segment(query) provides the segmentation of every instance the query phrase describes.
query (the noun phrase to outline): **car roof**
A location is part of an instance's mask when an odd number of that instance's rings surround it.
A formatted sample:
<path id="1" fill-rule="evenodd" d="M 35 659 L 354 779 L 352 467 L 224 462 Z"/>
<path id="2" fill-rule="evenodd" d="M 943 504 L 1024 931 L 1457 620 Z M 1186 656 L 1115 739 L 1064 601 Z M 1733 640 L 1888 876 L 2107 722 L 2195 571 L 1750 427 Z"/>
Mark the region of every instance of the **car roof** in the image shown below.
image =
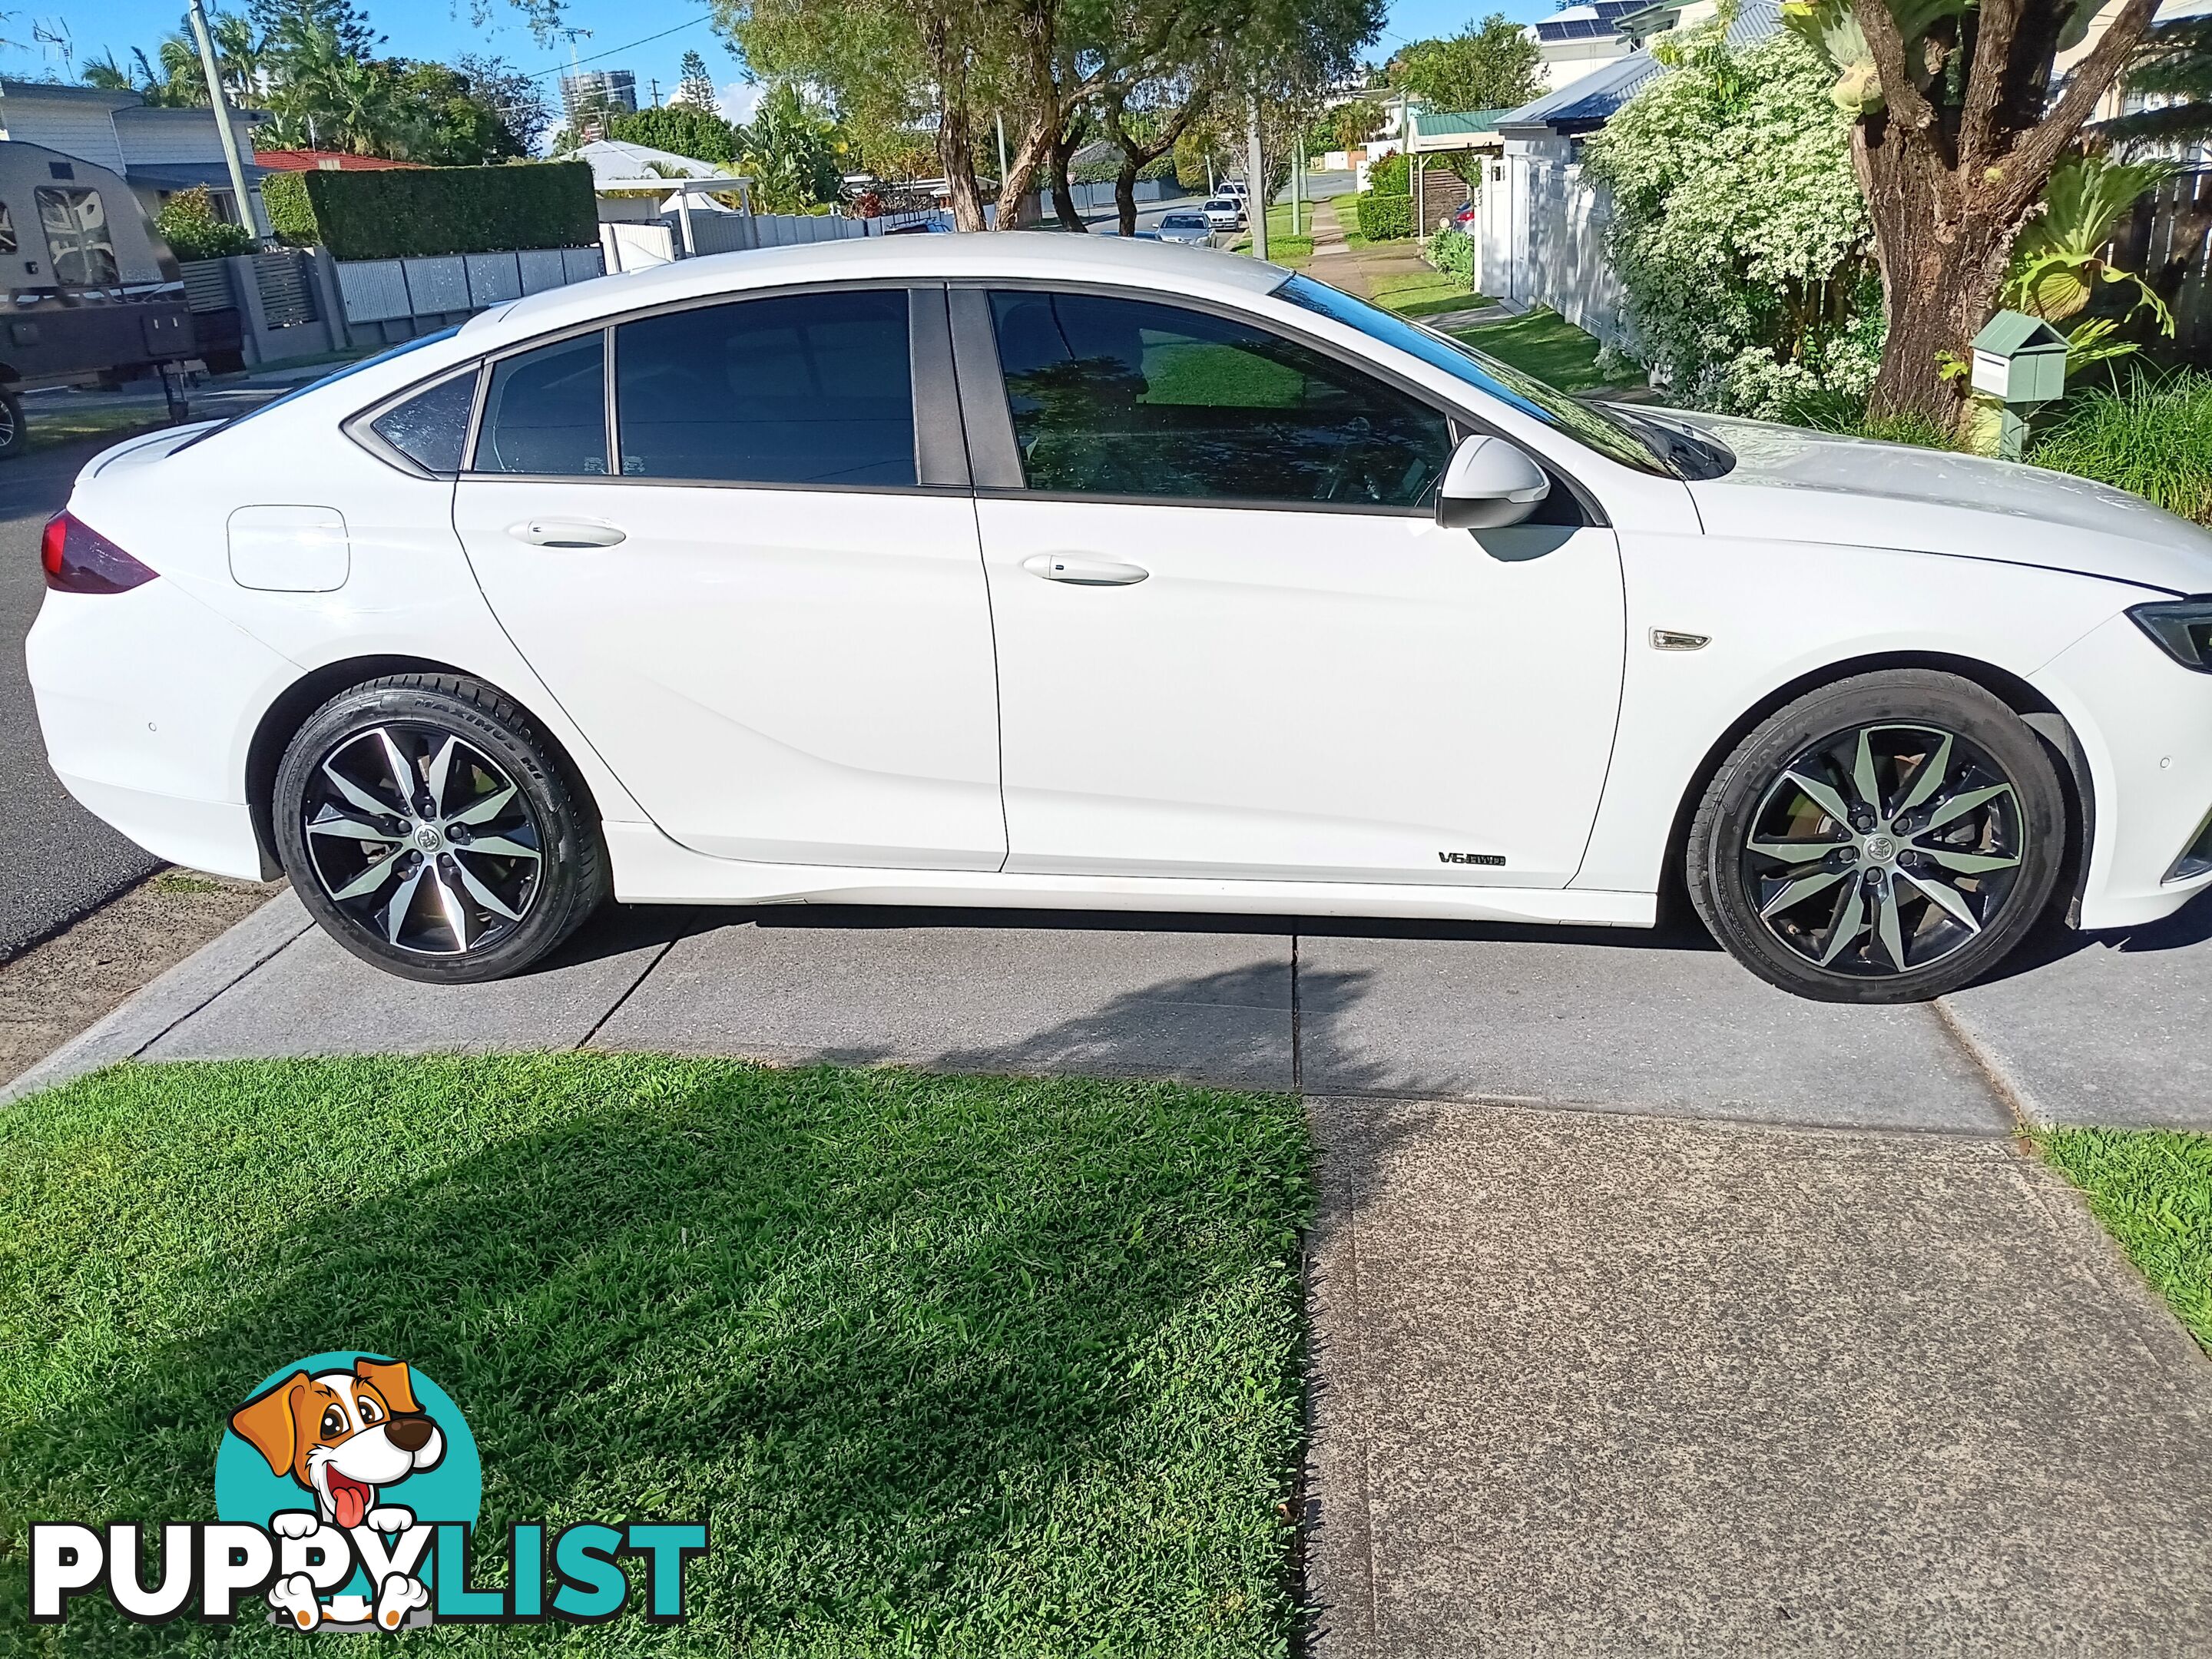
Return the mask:
<path id="1" fill-rule="evenodd" d="M 1100 235 L 1018 231 L 938 237 L 866 237 L 699 257 L 542 292 L 481 313 L 462 327 L 455 343 L 471 356 L 522 339 L 634 310 L 759 289 L 808 283 L 909 279 L 1052 281 L 1132 283 L 1233 300 L 1271 292 L 1291 275 L 1285 268 L 1243 256 L 1187 246 Z"/>

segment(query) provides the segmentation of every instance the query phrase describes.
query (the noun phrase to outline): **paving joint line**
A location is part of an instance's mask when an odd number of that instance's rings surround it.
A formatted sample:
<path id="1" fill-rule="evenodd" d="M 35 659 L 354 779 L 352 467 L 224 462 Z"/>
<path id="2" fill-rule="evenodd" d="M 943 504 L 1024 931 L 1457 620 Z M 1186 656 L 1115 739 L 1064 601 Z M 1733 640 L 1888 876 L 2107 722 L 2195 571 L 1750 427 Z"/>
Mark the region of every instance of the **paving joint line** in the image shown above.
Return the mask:
<path id="1" fill-rule="evenodd" d="M 1290 988 L 1291 1038 L 1292 1069 L 1291 1086 L 1293 1092 L 1303 1093 L 1302 1015 L 1299 990 L 1299 935 L 1295 931 L 1291 934 Z"/>
<path id="2" fill-rule="evenodd" d="M 1984 1047 L 1950 1005 L 1947 997 L 1933 998 L 1929 1005 L 1938 1022 L 1956 1047 L 1974 1065 L 1990 1088 L 2014 1120 L 2015 1139 L 2031 1141 L 2037 1124 L 2022 1091 L 2006 1073 L 1998 1059 Z"/>
<path id="3" fill-rule="evenodd" d="M 638 975 L 573 1046 L 571 1053 L 585 1049 L 657 969 L 676 945 L 690 935 L 699 924 L 702 912 L 695 908 L 682 925 L 671 934 Z"/>
<path id="4" fill-rule="evenodd" d="M 1626 1117 L 1654 1123 L 1695 1125 L 1796 1134 L 1868 1136 L 1986 1144 L 2019 1138 L 2017 1128 L 1975 1128 L 1939 1125 L 1866 1124 L 1827 1120 L 1782 1121 L 1735 1112 L 1720 1113 L 1705 1109 L 1665 1109 L 1636 1103 L 1487 1094 L 1455 1094 L 1443 1089 L 1393 1089 L 1370 1087 L 1334 1089 L 1318 1086 L 1306 1093 L 1309 1099 L 1395 1105 L 1428 1103 L 1446 1106 Z"/>

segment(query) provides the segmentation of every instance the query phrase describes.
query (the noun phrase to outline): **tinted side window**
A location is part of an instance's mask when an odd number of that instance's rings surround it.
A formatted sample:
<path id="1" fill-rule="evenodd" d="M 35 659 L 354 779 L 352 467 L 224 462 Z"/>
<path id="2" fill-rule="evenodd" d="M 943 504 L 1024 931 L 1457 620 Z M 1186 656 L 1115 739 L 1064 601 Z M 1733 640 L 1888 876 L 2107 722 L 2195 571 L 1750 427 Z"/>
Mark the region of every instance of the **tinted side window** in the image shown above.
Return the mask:
<path id="1" fill-rule="evenodd" d="M 1255 325 L 1156 303 L 1079 295 L 999 291 L 991 301 L 1010 405 L 1029 488 L 1055 492 L 1410 507 L 1419 504 L 1440 477 L 1453 447 L 1447 418 L 1416 399 Z"/>
<path id="2" fill-rule="evenodd" d="M 422 467 L 434 472 L 456 472 L 460 466 L 478 379 L 473 372 L 443 381 L 386 411 L 370 424 L 382 440 Z"/>
<path id="3" fill-rule="evenodd" d="M 601 476 L 607 471 L 603 335 L 597 332 L 502 360 L 493 368 L 475 467 L 480 471 L 574 476 Z"/>
<path id="4" fill-rule="evenodd" d="M 678 312 L 624 324 L 616 331 L 617 428 L 625 476 L 782 484 L 911 485 L 917 480 L 906 292 L 865 290 L 763 298 Z"/>

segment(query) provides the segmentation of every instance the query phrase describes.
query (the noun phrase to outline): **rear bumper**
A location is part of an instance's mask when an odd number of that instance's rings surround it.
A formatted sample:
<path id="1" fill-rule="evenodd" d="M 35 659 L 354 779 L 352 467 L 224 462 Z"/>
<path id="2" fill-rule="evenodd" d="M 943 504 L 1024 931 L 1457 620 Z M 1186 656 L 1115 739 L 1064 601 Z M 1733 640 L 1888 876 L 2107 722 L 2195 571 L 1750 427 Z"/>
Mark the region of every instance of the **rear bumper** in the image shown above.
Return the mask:
<path id="1" fill-rule="evenodd" d="M 264 858 L 247 805 L 161 795 L 58 772 L 57 776 L 72 797 L 94 814 L 154 854 L 169 862 L 240 879 L 267 880 L 281 872 Z"/>
<path id="2" fill-rule="evenodd" d="M 49 592 L 26 642 L 26 660 L 50 765 L 73 798 L 149 851 L 165 860 L 234 877 L 261 879 L 267 872 L 245 799 L 245 762 L 254 720 L 281 687 L 297 676 L 297 667 L 187 595 L 174 581 L 158 580 L 124 593 L 94 596 Z"/>

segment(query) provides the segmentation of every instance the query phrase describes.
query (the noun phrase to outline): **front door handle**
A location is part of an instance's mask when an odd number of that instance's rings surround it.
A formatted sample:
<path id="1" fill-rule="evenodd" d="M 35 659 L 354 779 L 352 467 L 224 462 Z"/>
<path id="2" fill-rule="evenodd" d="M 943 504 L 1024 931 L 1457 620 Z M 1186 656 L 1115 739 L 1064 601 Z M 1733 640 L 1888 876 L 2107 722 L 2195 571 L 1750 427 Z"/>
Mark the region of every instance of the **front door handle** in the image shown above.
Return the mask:
<path id="1" fill-rule="evenodd" d="M 617 545 L 627 538 L 624 531 L 604 521 L 559 519 L 534 519 L 510 526 L 508 534 L 529 544 L 551 548 L 601 548 Z"/>
<path id="2" fill-rule="evenodd" d="M 1067 553 L 1045 553 L 1033 556 L 1023 562 L 1023 569 L 1044 580 L 1083 586 L 1125 586 L 1140 582 L 1147 579 L 1149 571 L 1136 564 Z"/>

